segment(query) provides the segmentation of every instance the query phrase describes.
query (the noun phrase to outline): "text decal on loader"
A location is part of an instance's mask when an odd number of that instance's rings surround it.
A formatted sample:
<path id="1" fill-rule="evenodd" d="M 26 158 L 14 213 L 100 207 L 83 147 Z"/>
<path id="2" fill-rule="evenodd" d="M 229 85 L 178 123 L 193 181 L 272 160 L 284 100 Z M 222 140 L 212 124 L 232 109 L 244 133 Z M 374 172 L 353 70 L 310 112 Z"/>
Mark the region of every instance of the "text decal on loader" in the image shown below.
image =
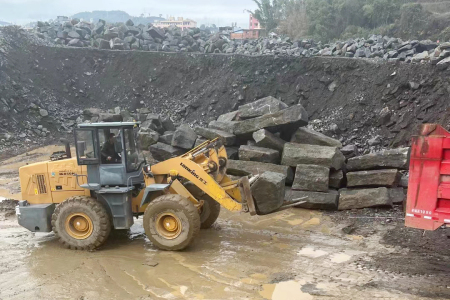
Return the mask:
<path id="1" fill-rule="evenodd" d="M 195 177 L 201 181 L 202 183 L 206 185 L 207 184 L 206 180 L 202 179 L 199 175 L 196 174 L 195 170 L 192 170 L 183 163 L 181 161 L 180 165 Z"/>

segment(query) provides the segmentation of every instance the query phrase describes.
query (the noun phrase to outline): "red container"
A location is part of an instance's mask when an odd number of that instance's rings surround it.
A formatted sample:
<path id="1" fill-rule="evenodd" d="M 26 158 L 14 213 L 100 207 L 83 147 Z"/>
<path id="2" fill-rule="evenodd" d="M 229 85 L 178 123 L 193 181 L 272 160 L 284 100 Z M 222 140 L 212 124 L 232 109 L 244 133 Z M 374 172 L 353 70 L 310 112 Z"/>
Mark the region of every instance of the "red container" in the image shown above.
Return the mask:
<path id="1" fill-rule="evenodd" d="M 408 192 L 406 209 L 405 226 L 410 227 L 428 230 L 434 230 L 445 224 L 450 224 L 450 133 L 437 124 L 423 124 L 421 128 L 419 136 L 413 136 L 411 148 Z"/>

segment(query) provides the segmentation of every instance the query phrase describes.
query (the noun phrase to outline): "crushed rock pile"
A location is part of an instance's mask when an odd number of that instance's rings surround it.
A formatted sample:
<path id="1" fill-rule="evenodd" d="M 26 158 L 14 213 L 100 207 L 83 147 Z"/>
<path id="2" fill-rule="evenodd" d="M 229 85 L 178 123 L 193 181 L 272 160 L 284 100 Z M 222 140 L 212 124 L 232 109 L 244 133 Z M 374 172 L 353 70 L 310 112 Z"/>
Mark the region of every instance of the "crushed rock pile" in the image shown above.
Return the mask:
<path id="1" fill-rule="evenodd" d="M 367 39 L 363 38 L 352 39 L 325 44 L 311 40 L 294 40 L 271 33 L 269 37 L 264 37 L 254 40 L 231 40 L 229 32 L 211 34 L 209 31 L 193 28 L 184 31 L 175 26 L 163 29 L 155 27 L 151 24 L 134 24 L 132 20 L 122 23 L 110 24 L 103 20 L 99 20 L 96 24 L 74 18 L 64 21 L 38 22 L 34 30 L 37 36 L 58 45 L 65 45 L 73 47 L 94 47 L 100 49 L 179 52 L 220 53 L 252 55 L 280 55 L 301 57 L 328 56 L 381 59 L 393 62 L 402 61 L 409 63 L 430 63 L 441 68 L 447 68 L 450 64 L 450 43 L 443 43 L 439 44 L 430 40 L 416 40 L 404 41 L 399 38 L 377 35 L 373 35 Z"/>

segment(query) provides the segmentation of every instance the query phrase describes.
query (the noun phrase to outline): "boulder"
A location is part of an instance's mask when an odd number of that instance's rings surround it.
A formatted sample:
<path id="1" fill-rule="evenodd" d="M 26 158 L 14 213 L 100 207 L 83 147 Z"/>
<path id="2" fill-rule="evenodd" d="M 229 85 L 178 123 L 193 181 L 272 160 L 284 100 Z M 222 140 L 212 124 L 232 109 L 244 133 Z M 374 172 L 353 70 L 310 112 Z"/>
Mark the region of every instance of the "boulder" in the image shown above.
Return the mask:
<path id="1" fill-rule="evenodd" d="M 162 123 L 160 116 L 158 114 L 148 113 L 145 120 L 141 125 L 141 128 L 149 128 L 153 130 L 158 132 L 158 133 L 162 134 L 166 131 L 163 126 Z"/>
<path id="2" fill-rule="evenodd" d="M 41 117 L 47 117 L 49 115 L 47 110 L 43 109 L 39 109 L 39 113 Z"/>
<path id="3" fill-rule="evenodd" d="M 406 188 L 408 188 L 409 179 L 409 175 L 405 174 L 404 173 L 401 177 L 401 178 L 399 182 L 399 186 Z"/>
<path id="4" fill-rule="evenodd" d="M 104 39 L 99 38 L 98 40 L 97 38 L 98 48 L 99 49 L 110 49 L 110 45 L 109 41 L 108 41 Z"/>
<path id="5" fill-rule="evenodd" d="M 158 143 L 151 145 L 149 148 L 151 154 L 154 159 L 161 162 L 169 159 L 175 157 L 179 156 L 185 153 L 185 150 L 165 144 L 164 143 L 158 142 Z"/>
<path id="6" fill-rule="evenodd" d="M 406 200 L 406 196 L 402 187 L 397 187 L 395 188 L 389 188 L 388 190 L 389 196 L 393 204 L 401 204 Z"/>
<path id="7" fill-rule="evenodd" d="M 220 139 L 224 145 L 229 146 L 234 145 L 236 141 L 236 136 L 230 133 L 223 131 L 215 129 L 199 127 L 196 127 L 194 130 L 197 134 L 207 139 L 212 140 L 216 138 Z"/>
<path id="8" fill-rule="evenodd" d="M 151 28 L 147 30 L 147 32 L 152 38 L 157 39 L 164 39 L 165 35 L 163 30 L 160 29 L 155 27 L 151 27 Z"/>
<path id="9" fill-rule="evenodd" d="M 400 180 L 401 175 L 397 169 L 384 169 L 382 170 L 375 170 L 363 171 L 349 172 L 346 174 L 347 178 L 347 187 L 370 187 L 372 186 L 377 187 L 382 186 L 389 187 L 393 187 L 397 186 Z"/>
<path id="10" fill-rule="evenodd" d="M 329 183 L 329 187 L 336 189 L 339 189 L 344 186 L 344 174 L 342 170 L 331 170 L 330 172 Z"/>
<path id="11" fill-rule="evenodd" d="M 284 145 L 287 142 L 282 139 L 268 131 L 264 129 L 261 129 L 253 133 L 253 138 L 257 146 L 260 147 L 268 148 L 277 150 L 281 152 L 283 151 Z"/>
<path id="12" fill-rule="evenodd" d="M 299 164 L 296 168 L 295 176 L 292 187 L 293 190 L 316 191 L 319 192 L 327 192 L 329 188 L 329 179 L 330 169 L 323 166 L 303 164 Z"/>
<path id="13" fill-rule="evenodd" d="M 84 46 L 83 42 L 82 42 L 78 39 L 73 39 L 69 41 L 67 45 L 73 47 L 82 47 Z"/>
<path id="14" fill-rule="evenodd" d="M 342 169 L 345 165 L 345 158 L 344 156 L 337 147 L 333 147 L 313 145 L 290 143 L 286 143 L 283 152 L 282 157 L 281 164 L 295 167 L 299 164 L 307 164 L 318 165 L 333 169 L 338 170 Z"/>
<path id="15" fill-rule="evenodd" d="M 101 109 L 95 108 L 88 108 L 83 110 L 83 115 L 87 118 L 91 118 L 98 115 L 103 112 Z"/>
<path id="16" fill-rule="evenodd" d="M 348 159 L 356 156 L 358 152 L 358 150 L 356 146 L 354 145 L 346 145 L 340 149 L 344 156 Z"/>
<path id="17" fill-rule="evenodd" d="M 280 131 L 284 131 L 285 133 L 292 132 L 298 128 L 298 127 L 307 125 L 308 121 L 308 115 L 305 109 L 300 105 L 296 105 L 277 112 L 276 113 L 268 114 L 255 118 L 237 122 L 234 128 L 234 135 L 250 135 L 254 132 L 259 130 L 263 128 L 268 130 L 272 132 Z"/>
<path id="18" fill-rule="evenodd" d="M 316 145 L 328 146 L 342 148 L 342 143 L 337 140 L 315 131 L 311 129 L 305 127 L 301 127 L 294 133 L 290 141 L 293 143 L 307 144 Z"/>
<path id="19" fill-rule="evenodd" d="M 380 188 L 360 189 L 341 189 L 339 199 L 339 210 L 355 209 L 362 208 L 378 206 L 392 206 L 392 201 L 389 195 L 388 189 L 385 187 L 378 187 Z"/>
<path id="20" fill-rule="evenodd" d="M 159 137 L 158 141 L 163 143 L 168 144 L 170 145 L 172 141 L 174 133 L 173 131 L 166 131 L 168 132 L 164 132 L 164 134 L 159 136 Z"/>
<path id="21" fill-rule="evenodd" d="M 277 164 L 280 160 L 280 155 L 279 151 L 272 149 L 259 147 L 255 146 L 241 145 L 239 149 L 239 159 L 246 161 L 255 161 L 260 162 Z"/>
<path id="22" fill-rule="evenodd" d="M 193 129 L 189 127 L 190 126 L 186 124 L 182 124 L 174 133 L 171 146 L 172 145 L 173 147 L 177 147 L 189 150 L 193 148 L 194 145 L 197 138 L 197 135 Z"/>
<path id="23" fill-rule="evenodd" d="M 226 147 L 227 156 L 229 159 L 236 160 L 238 159 L 239 148 L 237 147 Z"/>
<path id="24" fill-rule="evenodd" d="M 120 114 L 104 113 L 100 113 L 98 116 L 98 122 L 122 122 L 123 118 L 122 117 Z"/>
<path id="25" fill-rule="evenodd" d="M 197 137 L 196 141 L 194 145 L 194 148 L 198 147 L 198 146 L 207 141 L 208 140 L 202 137 Z"/>
<path id="26" fill-rule="evenodd" d="M 291 167 L 265 163 L 250 161 L 240 161 L 229 159 L 227 169 L 227 174 L 232 175 L 239 176 L 256 175 L 261 174 L 266 171 L 274 172 L 279 173 L 286 177 L 286 184 L 292 184 L 294 177 L 294 173 Z"/>
<path id="27" fill-rule="evenodd" d="M 68 37 L 72 39 L 79 39 L 81 38 L 80 34 L 75 31 L 71 31 L 68 33 Z"/>
<path id="28" fill-rule="evenodd" d="M 221 115 L 217 118 L 217 121 L 224 122 L 228 122 L 235 121 L 236 119 L 237 113 L 238 115 L 239 111 L 235 111 Z"/>
<path id="29" fill-rule="evenodd" d="M 272 172 L 263 172 L 256 181 L 252 184 L 251 189 L 255 204 L 256 210 L 258 215 L 264 215 L 273 212 L 278 209 L 283 205 L 284 199 L 285 185 L 285 181 L 286 177 L 280 173 Z"/>
<path id="30" fill-rule="evenodd" d="M 407 169 L 409 164 L 409 148 L 397 148 L 399 149 L 386 150 L 379 152 L 369 154 L 352 158 L 349 159 L 347 165 L 347 171 L 365 170 L 387 168 Z"/>
<path id="31" fill-rule="evenodd" d="M 233 134 L 233 133 L 238 122 L 228 121 L 211 121 L 208 125 L 209 128 L 215 129 L 227 132 Z"/>
<path id="32" fill-rule="evenodd" d="M 150 146 L 158 142 L 159 137 L 160 137 L 158 133 L 152 130 L 148 129 L 149 130 L 140 130 L 138 134 L 138 139 L 142 150 L 148 150 Z"/>
<path id="33" fill-rule="evenodd" d="M 165 131 L 175 131 L 176 129 L 176 128 L 172 121 L 169 117 L 168 117 L 161 119 L 162 127 L 163 127 Z"/>
<path id="34" fill-rule="evenodd" d="M 284 103 L 277 99 L 271 96 L 269 96 L 258 100 L 254 102 L 243 105 L 238 107 L 239 115 L 239 119 L 246 119 L 258 117 L 267 114 L 272 114 L 279 111 L 287 108 L 288 106 Z"/>
<path id="35" fill-rule="evenodd" d="M 330 190 L 326 192 L 302 191 L 292 190 L 288 187 L 286 187 L 285 194 L 285 201 L 289 203 L 290 202 L 305 201 L 305 203 L 300 204 L 295 207 L 309 209 L 334 210 L 338 209 L 339 192 L 334 190 Z"/>

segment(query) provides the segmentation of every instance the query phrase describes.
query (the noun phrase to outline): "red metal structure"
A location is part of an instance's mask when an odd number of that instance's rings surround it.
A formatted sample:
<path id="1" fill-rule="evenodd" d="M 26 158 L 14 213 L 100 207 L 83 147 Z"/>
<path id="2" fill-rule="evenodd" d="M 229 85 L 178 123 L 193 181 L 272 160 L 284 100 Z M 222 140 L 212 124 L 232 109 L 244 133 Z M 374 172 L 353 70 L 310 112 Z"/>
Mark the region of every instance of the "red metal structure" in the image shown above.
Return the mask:
<path id="1" fill-rule="evenodd" d="M 423 124 L 421 128 L 419 136 L 413 136 L 411 148 L 409 178 L 405 225 L 410 227 L 428 230 L 434 230 L 445 224 L 450 224 L 450 133 L 438 124 Z"/>

